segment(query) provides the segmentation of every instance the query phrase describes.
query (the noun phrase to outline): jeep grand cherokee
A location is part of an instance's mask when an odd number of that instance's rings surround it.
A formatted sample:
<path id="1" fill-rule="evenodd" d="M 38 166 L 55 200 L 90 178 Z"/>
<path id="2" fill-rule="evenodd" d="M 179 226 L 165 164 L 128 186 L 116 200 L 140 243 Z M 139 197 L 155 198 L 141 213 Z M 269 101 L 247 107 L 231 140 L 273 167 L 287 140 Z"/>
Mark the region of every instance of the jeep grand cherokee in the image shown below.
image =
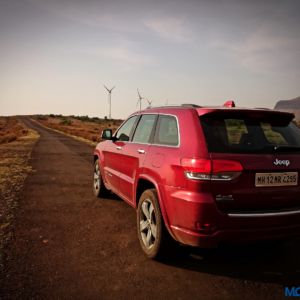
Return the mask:
<path id="1" fill-rule="evenodd" d="M 105 141 L 98 143 L 94 153 L 94 194 L 99 197 L 105 197 L 108 191 L 112 191 L 137 210 L 137 233 L 142 248 L 148 257 L 154 258 L 167 249 L 165 242 L 170 236 L 175 240 L 183 244 L 202 247 L 214 247 L 223 242 L 235 242 L 284 238 L 300 235 L 300 189 L 299 184 L 300 156 L 300 130 L 292 121 L 294 114 L 265 109 L 253 109 L 237 108 L 231 103 L 218 107 L 201 107 L 193 105 L 153 108 L 133 113 L 113 135 L 110 129 L 103 131 L 102 137 Z"/>

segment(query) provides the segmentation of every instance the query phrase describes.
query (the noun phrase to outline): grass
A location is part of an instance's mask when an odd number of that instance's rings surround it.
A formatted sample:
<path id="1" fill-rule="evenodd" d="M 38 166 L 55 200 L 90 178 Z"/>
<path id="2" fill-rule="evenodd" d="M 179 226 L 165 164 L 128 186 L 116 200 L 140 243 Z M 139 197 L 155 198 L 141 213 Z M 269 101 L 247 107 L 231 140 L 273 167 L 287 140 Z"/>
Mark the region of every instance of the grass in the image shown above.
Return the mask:
<path id="1" fill-rule="evenodd" d="M 7 132 L 14 134 L 16 138 L 12 141 L 7 139 L 5 144 L 2 139 L 0 146 L 0 271 L 3 266 L 4 250 L 7 243 L 11 237 L 12 222 L 14 218 L 15 210 L 18 205 L 18 198 L 20 191 L 27 176 L 32 170 L 31 166 L 29 165 L 29 161 L 32 149 L 39 136 L 36 132 L 30 129 L 26 128 L 24 124 L 12 116 L 11 120 L 2 120 L 5 118 L 0 118 L 0 124 L 6 124 L 5 128 L 4 126 L 0 127 L 0 133 L 1 137 L 8 136 Z M 21 130 L 16 130 L 17 127 Z"/>
<path id="2" fill-rule="evenodd" d="M 14 117 L 0 117 L 0 144 L 3 144 L 15 141 L 18 138 L 24 136 L 28 134 L 28 130 L 25 126 L 24 124 L 23 124 Z"/>
<path id="3" fill-rule="evenodd" d="M 70 116 L 54 115 L 52 114 L 48 116 L 34 116 L 33 118 L 41 124 L 47 127 L 64 133 L 70 136 L 78 138 L 83 141 L 94 144 L 100 141 L 100 136 L 102 131 L 106 128 L 111 128 L 112 130 L 116 130 L 122 122 L 122 120 L 112 120 L 96 118 L 90 118 L 87 116 Z"/>

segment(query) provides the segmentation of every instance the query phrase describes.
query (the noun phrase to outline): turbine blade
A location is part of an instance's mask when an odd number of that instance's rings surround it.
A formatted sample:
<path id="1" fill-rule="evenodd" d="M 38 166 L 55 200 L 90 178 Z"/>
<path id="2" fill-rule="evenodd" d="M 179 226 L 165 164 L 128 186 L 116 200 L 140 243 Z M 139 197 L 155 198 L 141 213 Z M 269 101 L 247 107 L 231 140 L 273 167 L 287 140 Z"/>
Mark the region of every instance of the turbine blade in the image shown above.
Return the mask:
<path id="1" fill-rule="evenodd" d="M 138 89 L 137 90 L 137 91 L 139 99 L 143 99 L 142 98 Z"/>
<path id="2" fill-rule="evenodd" d="M 106 85 L 103 84 L 103 85 L 108 92 L 109 92 L 109 90 Z"/>

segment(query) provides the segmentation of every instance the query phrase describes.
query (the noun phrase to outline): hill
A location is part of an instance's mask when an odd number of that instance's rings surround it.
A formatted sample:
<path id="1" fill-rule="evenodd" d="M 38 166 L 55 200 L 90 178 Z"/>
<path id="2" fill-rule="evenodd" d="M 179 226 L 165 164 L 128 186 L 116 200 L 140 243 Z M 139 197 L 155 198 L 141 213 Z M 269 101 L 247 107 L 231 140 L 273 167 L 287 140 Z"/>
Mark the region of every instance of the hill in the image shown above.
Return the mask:
<path id="1" fill-rule="evenodd" d="M 282 109 L 280 108 L 287 109 L 300 109 L 300 97 L 297 97 L 297 98 L 290 100 L 281 100 L 276 103 L 275 108 L 276 109 Z"/>
<path id="2" fill-rule="evenodd" d="M 277 102 L 274 108 L 274 109 L 279 110 L 291 112 L 295 114 L 295 118 L 299 123 L 300 119 L 300 97 L 297 97 L 297 98 L 289 100 L 281 100 Z"/>

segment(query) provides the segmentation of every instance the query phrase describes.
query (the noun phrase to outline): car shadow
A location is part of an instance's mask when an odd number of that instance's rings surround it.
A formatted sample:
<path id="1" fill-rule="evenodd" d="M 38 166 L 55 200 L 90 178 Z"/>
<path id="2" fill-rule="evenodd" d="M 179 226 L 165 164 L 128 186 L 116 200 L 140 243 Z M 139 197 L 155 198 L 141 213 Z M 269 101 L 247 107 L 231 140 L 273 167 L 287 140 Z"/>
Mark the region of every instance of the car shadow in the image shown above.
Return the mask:
<path id="1" fill-rule="evenodd" d="M 300 251 L 300 239 L 283 243 L 259 243 L 247 245 L 229 246 L 225 246 L 215 249 L 200 249 L 180 246 L 171 256 L 165 258 L 160 262 L 179 268 L 187 269 L 198 272 L 235 278 L 252 281 L 268 283 L 275 283 L 285 285 L 299 285 L 300 279 L 300 261 L 299 257 Z"/>
<path id="2" fill-rule="evenodd" d="M 101 199 L 106 200 L 113 201 L 111 200 L 119 202 L 124 202 L 119 196 L 111 192 L 109 192 L 104 196 L 106 197 Z"/>

